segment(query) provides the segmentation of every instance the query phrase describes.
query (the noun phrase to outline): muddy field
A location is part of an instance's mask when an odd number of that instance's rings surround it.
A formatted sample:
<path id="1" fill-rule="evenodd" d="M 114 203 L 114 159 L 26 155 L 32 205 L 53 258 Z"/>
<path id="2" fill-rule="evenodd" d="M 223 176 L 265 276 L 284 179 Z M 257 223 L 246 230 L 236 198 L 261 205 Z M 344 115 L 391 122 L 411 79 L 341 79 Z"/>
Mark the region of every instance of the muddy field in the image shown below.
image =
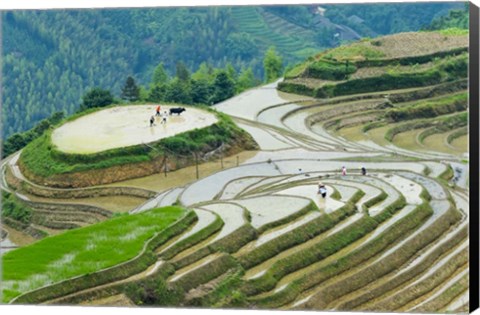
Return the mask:
<path id="1" fill-rule="evenodd" d="M 115 107 L 99 111 L 65 124 L 55 130 L 52 135 L 53 144 L 60 150 L 67 153 L 93 153 L 115 148 L 151 142 L 197 128 L 202 128 L 214 124 L 217 120 L 214 114 L 194 108 L 188 107 L 181 115 L 173 114 L 167 116 L 166 123 L 162 122 L 163 118 L 156 115 L 154 125 L 150 126 L 150 118 L 155 115 L 156 105 L 134 105 L 130 106 Z M 161 105 L 162 116 L 165 111 L 169 111 L 172 106 Z"/>

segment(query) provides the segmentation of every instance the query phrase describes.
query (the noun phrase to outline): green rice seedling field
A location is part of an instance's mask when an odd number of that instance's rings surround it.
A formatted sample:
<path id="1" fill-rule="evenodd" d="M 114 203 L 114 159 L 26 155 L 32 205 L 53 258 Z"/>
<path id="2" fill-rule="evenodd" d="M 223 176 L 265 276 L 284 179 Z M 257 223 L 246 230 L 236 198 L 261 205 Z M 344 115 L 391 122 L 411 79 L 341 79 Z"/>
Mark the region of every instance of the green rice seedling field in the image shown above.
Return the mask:
<path id="1" fill-rule="evenodd" d="M 180 207 L 166 207 L 139 214 L 121 216 L 87 227 L 66 232 L 60 235 L 50 237 L 29 246 L 7 253 L 2 257 L 3 267 L 3 278 L 2 282 L 3 302 L 7 302 L 13 298 L 25 292 L 53 283 L 68 279 L 73 277 L 98 271 L 126 261 L 138 255 L 144 246 L 145 242 L 183 216 L 186 210 Z"/>

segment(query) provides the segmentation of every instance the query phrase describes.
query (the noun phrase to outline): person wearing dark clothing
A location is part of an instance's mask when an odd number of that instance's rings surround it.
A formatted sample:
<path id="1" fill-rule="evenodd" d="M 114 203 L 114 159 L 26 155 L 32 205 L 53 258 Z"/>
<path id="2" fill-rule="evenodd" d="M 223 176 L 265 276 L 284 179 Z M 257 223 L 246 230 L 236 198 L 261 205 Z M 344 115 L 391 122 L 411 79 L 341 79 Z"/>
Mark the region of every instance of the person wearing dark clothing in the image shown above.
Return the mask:
<path id="1" fill-rule="evenodd" d="M 362 167 L 361 170 L 362 175 L 366 175 L 367 173 L 367 171 L 365 167 Z"/>
<path id="2" fill-rule="evenodd" d="M 150 121 L 150 127 L 154 126 L 155 118 L 154 116 L 151 116 Z"/>

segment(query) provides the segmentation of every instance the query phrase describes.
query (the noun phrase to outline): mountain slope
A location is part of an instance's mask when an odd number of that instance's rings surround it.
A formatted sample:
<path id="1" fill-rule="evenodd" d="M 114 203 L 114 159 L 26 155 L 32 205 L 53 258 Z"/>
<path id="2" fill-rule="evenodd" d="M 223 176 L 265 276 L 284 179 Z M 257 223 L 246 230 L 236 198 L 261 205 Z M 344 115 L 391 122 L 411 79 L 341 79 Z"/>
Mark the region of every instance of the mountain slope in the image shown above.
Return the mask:
<path id="1" fill-rule="evenodd" d="M 184 61 L 191 70 L 195 70 L 201 62 L 206 61 L 214 66 L 223 67 L 229 61 L 238 70 L 243 66 L 252 66 L 257 77 L 263 77 L 263 55 L 267 48 L 273 45 L 282 56 L 285 64 L 293 64 L 321 49 L 339 44 L 332 36 L 336 32 L 350 35 L 340 38 L 354 38 L 372 34 L 376 28 L 368 25 L 384 12 L 389 6 L 374 12 L 372 17 L 359 24 L 345 23 L 340 14 L 321 17 L 309 6 L 289 6 L 253 7 L 215 7 L 142 9 L 11 11 L 2 13 L 3 45 L 3 95 L 4 113 L 2 117 L 4 138 L 16 132 L 27 130 L 56 111 L 65 110 L 69 115 L 78 108 L 82 96 L 88 88 L 97 86 L 107 89 L 118 95 L 127 75 L 133 75 L 142 84 L 147 84 L 156 65 L 162 61 L 172 75 L 177 61 Z M 425 13 L 422 22 L 428 25 L 435 12 L 459 7 L 459 3 L 444 3 L 421 6 L 416 5 L 416 11 Z M 408 5 L 404 3 L 402 13 L 398 18 L 408 18 Z M 417 23 L 408 30 L 415 30 L 422 26 Z M 353 5 L 340 5 L 344 10 Z M 335 10 L 330 6 L 326 12 Z M 396 30 L 391 28 L 387 32 Z"/>

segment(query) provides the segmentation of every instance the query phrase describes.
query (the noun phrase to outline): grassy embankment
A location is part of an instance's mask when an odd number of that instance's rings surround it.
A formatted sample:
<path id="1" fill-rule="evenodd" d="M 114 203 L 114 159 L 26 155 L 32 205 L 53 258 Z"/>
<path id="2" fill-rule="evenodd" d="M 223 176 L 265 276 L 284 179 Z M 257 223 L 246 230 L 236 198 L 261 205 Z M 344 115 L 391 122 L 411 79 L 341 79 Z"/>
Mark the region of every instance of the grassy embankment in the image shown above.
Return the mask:
<path id="1" fill-rule="evenodd" d="M 468 65 L 467 49 L 468 43 L 468 35 L 455 29 L 438 32 L 408 33 L 399 34 L 376 39 L 365 39 L 353 44 L 338 47 L 321 53 L 292 68 L 285 76 L 285 81 L 279 84 L 279 89 L 286 92 L 301 94 L 322 98 L 339 96 L 352 94 L 427 86 L 466 77 Z"/>

